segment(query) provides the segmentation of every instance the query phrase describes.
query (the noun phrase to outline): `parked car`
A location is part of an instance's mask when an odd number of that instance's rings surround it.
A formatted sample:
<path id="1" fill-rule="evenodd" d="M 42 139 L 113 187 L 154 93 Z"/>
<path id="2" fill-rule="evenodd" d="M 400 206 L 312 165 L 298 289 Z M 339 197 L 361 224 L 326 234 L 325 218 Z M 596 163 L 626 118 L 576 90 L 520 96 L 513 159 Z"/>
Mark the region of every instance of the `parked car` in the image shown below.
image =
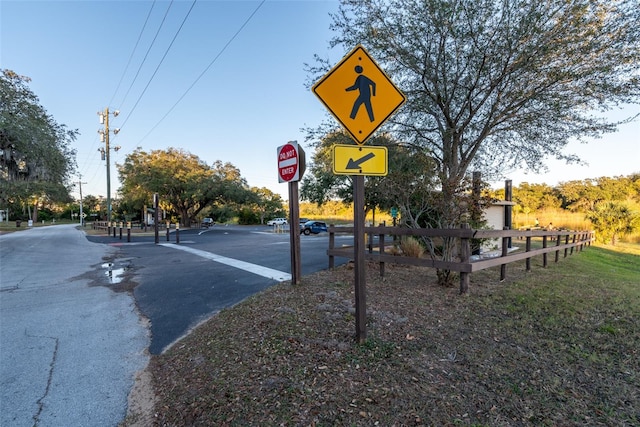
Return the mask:
<path id="1" fill-rule="evenodd" d="M 204 218 L 201 223 L 201 228 L 208 228 L 214 225 L 215 224 L 212 218 Z"/>
<path id="2" fill-rule="evenodd" d="M 267 223 L 268 226 L 281 225 L 287 224 L 288 223 L 286 218 L 276 218 L 269 220 Z"/>
<path id="3" fill-rule="evenodd" d="M 305 223 L 309 221 L 309 219 L 307 218 L 299 218 L 299 223 L 300 225 L 304 225 Z"/>
<path id="4" fill-rule="evenodd" d="M 310 235 L 311 233 L 315 234 L 319 234 L 321 232 L 327 232 L 328 230 L 326 223 L 321 221 L 317 221 L 309 221 L 305 223 L 300 225 L 300 232 L 306 235 Z"/>

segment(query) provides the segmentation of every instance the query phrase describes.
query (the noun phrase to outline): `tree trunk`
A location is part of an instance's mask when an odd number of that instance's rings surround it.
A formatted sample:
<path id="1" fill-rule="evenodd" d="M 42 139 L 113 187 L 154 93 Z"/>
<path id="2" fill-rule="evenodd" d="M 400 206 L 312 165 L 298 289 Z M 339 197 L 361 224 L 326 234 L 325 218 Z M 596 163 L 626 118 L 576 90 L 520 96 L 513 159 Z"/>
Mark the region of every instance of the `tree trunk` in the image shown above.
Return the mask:
<path id="1" fill-rule="evenodd" d="M 182 208 L 181 207 L 180 212 L 181 221 L 185 228 L 190 228 L 191 224 L 189 213 L 187 208 Z"/>
<path id="2" fill-rule="evenodd" d="M 445 229 L 460 227 L 461 209 L 457 204 L 461 203 L 456 190 L 458 186 L 453 178 L 446 178 L 442 180 L 442 188 L 440 228 Z M 449 237 L 443 237 L 442 241 L 441 256 L 441 260 L 447 262 L 453 262 L 456 255 L 456 239 Z M 437 269 L 438 284 L 442 286 L 449 287 L 455 285 L 455 273 L 447 269 Z"/>

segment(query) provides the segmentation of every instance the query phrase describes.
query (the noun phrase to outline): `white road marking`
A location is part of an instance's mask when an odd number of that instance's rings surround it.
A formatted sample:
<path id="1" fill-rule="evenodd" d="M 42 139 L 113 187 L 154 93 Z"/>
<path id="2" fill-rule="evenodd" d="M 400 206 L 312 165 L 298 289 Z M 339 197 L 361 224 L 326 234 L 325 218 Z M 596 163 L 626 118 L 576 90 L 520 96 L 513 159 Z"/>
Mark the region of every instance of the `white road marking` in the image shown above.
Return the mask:
<path id="1" fill-rule="evenodd" d="M 160 245 L 170 248 L 184 251 L 210 260 L 216 262 L 234 267 L 260 276 L 279 281 L 287 281 L 291 280 L 291 274 L 273 269 L 239 260 L 226 257 L 209 252 L 196 249 L 190 247 L 182 246 L 170 243 L 160 243 Z"/>

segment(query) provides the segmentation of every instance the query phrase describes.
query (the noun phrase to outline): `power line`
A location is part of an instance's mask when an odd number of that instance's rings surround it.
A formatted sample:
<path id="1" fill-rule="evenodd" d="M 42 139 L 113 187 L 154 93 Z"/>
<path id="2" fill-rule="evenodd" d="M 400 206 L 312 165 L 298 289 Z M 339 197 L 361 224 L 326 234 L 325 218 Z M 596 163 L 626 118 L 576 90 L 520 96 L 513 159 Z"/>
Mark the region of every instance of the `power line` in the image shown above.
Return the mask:
<path id="1" fill-rule="evenodd" d="M 135 45 L 129 57 L 129 59 L 116 88 L 108 104 L 111 105 L 122 83 L 132 61 L 134 55 L 137 50 L 143 34 L 146 28 L 150 18 L 153 10 L 157 0 L 154 0 L 150 8 L 144 23 L 141 30 L 139 34 Z M 94 150 L 97 146 L 98 138 L 99 137 L 95 136 L 90 150 L 88 152 L 86 160 L 83 164 L 84 172 L 88 172 L 93 168 L 93 174 L 90 179 L 90 181 L 93 181 L 100 170 L 100 168 L 94 167 L 91 166 L 90 157 L 95 155 L 95 150 Z M 129 91 L 135 82 L 135 77 L 129 88 Z M 143 61 L 138 70 L 138 74 L 139 72 L 145 61 Z M 161 27 L 165 20 L 163 20 L 158 31 L 159 32 Z M 153 41 L 149 48 L 150 50 L 153 45 Z M 168 14 L 169 7 L 167 11 Z M 166 19 L 166 13 L 165 16 Z M 157 38 L 157 32 L 156 35 Z"/>
<path id="2" fill-rule="evenodd" d="M 162 20 L 151 43 L 148 48 L 142 61 L 138 68 L 133 80 L 119 105 L 123 105 L 133 86 L 138 77 L 141 70 L 146 61 L 147 58 L 165 22 L 170 9 L 174 1 L 172 0 L 168 6 L 166 10 Z"/>
<path id="3" fill-rule="evenodd" d="M 123 72 L 119 82 L 110 100 L 108 105 L 112 105 L 111 104 L 120 87 L 133 58 L 134 54 L 137 49 L 152 12 L 156 3 L 156 0 L 154 0 L 148 13 L 145 21 L 139 34 L 138 38 Z M 138 73 L 144 63 L 144 59 L 138 70 Z M 135 77 L 134 80 L 131 85 L 135 82 Z M 122 105 L 123 100 L 119 105 Z M 130 91 L 131 87 L 130 85 L 129 89 Z M 164 24 L 164 19 L 163 22 Z M 156 36 L 157 38 L 157 33 Z M 155 37 L 154 40 L 155 42 Z M 145 58 L 146 60 L 146 55 Z M 137 73 L 136 76 L 137 78 Z M 127 93 L 128 95 L 128 90 Z M 126 99 L 126 94 L 125 97 Z"/>
<path id="4" fill-rule="evenodd" d="M 120 127 L 122 129 L 125 125 L 135 110 L 140 101 L 153 80 L 163 62 L 178 36 L 195 5 L 197 0 L 193 0 L 192 4 L 186 15 L 183 20 L 180 26 L 176 32 L 172 40 L 161 59 L 156 68 L 139 97 Z"/>
<path id="5" fill-rule="evenodd" d="M 139 142 L 144 141 L 155 129 L 175 108 L 190 91 L 207 72 L 224 52 L 245 27 L 265 2 L 267 0 L 262 0 L 258 6 L 254 10 L 241 26 L 218 53 L 208 65 L 178 99 L 168 111 L 151 129 Z"/>
<path id="6" fill-rule="evenodd" d="M 125 101 L 131 89 L 135 83 L 143 66 L 144 65 L 149 54 L 160 32 L 163 27 L 169 12 L 173 3 L 173 0 L 171 1 L 166 10 L 162 20 L 150 45 L 147 50 L 143 59 L 135 75 L 133 80 L 130 85 L 122 100 L 121 105 Z M 147 17 L 138 37 L 138 39 L 130 56 L 127 65 L 124 70 L 117 87 L 113 94 L 109 104 L 113 101 L 122 82 L 134 55 L 148 22 L 155 4 L 155 0 L 151 7 L 147 15 Z M 98 173 L 100 168 L 94 168 L 94 172 L 91 180 L 93 180 Z M 144 93 L 138 98 L 138 102 Z M 86 164 L 90 164 L 88 158 Z M 95 141 L 94 139 L 93 147 L 95 147 Z M 149 86 L 150 80 L 145 89 Z M 159 64 L 157 69 L 156 67 L 156 72 L 160 66 Z M 130 112 L 127 118 L 132 114 Z M 93 148 L 89 151 L 92 152 Z M 190 7 L 193 8 L 193 5 Z M 153 76 L 150 78 L 153 79 Z M 166 57 L 166 51 L 165 54 Z"/>
<path id="7" fill-rule="evenodd" d="M 244 22 L 212 60 L 178 99 L 173 105 L 140 141 L 141 142 L 151 134 L 177 106 L 217 61 L 220 57 L 243 30 L 267 0 L 262 0 Z M 145 87 L 143 91 L 139 96 L 134 106 L 130 111 L 120 127 L 121 130 L 136 108 L 154 78 L 185 23 L 195 5 L 197 0 L 194 0 L 190 8 L 173 38 L 170 44 L 167 48 L 160 62 Z M 143 65 L 146 61 L 148 55 L 157 38 L 160 31 L 164 24 L 173 0 L 172 0 L 164 15 L 163 20 L 157 31 L 151 44 L 147 51 L 143 60 L 122 102 L 124 102 L 137 78 Z M 135 47 L 134 46 L 134 53 L 140 40 L 144 27 L 143 27 Z M 94 168 L 93 179 L 98 173 L 100 168 Z M 151 9 L 144 24 L 146 26 L 151 13 Z M 127 65 L 128 66 L 131 61 L 132 54 Z M 112 98 L 117 94 L 117 88 Z"/>

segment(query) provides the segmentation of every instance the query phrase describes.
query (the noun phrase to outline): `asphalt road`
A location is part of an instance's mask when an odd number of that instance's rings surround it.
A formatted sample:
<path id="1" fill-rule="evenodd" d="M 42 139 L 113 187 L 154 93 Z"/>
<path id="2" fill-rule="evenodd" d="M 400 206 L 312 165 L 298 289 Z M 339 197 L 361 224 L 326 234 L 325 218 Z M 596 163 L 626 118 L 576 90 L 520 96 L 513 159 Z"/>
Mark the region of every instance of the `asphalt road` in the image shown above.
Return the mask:
<path id="1" fill-rule="evenodd" d="M 131 243 L 126 243 L 126 237 L 89 237 L 94 241 L 116 246 L 119 250 L 113 260 L 113 268 L 123 274 L 123 282 L 114 286 L 133 290 L 136 302 L 141 312 L 150 322 L 151 336 L 150 353 L 159 354 L 200 323 L 226 307 L 232 306 L 251 295 L 279 282 L 290 279 L 290 247 L 288 234 L 273 233 L 271 228 L 266 226 L 216 226 L 209 229 L 180 231 L 180 244 L 176 246 L 176 236 L 173 230 L 168 243 L 165 232 L 160 233 L 158 246 L 154 242 L 154 236 L 133 236 Z M 302 276 L 327 268 L 328 235 L 324 233 L 319 235 L 301 236 Z M 352 237 L 344 236 L 337 239 L 347 244 L 352 243 Z M 336 259 L 337 264 L 346 260 Z"/>
<path id="2" fill-rule="evenodd" d="M 106 245 L 89 242 L 72 224 L 31 229 L 0 236 L 0 425 L 16 427 L 27 426 L 114 426 L 124 419 L 127 406 L 127 397 L 133 385 L 135 372 L 144 368 L 149 360 L 145 352 L 149 342 L 148 328 L 141 321 L 132 296 L 126 292 L 116 293 L 104 286 L 108 284 L 102 265 L 105 259 L 114 256 L 117 250 Z"/>

